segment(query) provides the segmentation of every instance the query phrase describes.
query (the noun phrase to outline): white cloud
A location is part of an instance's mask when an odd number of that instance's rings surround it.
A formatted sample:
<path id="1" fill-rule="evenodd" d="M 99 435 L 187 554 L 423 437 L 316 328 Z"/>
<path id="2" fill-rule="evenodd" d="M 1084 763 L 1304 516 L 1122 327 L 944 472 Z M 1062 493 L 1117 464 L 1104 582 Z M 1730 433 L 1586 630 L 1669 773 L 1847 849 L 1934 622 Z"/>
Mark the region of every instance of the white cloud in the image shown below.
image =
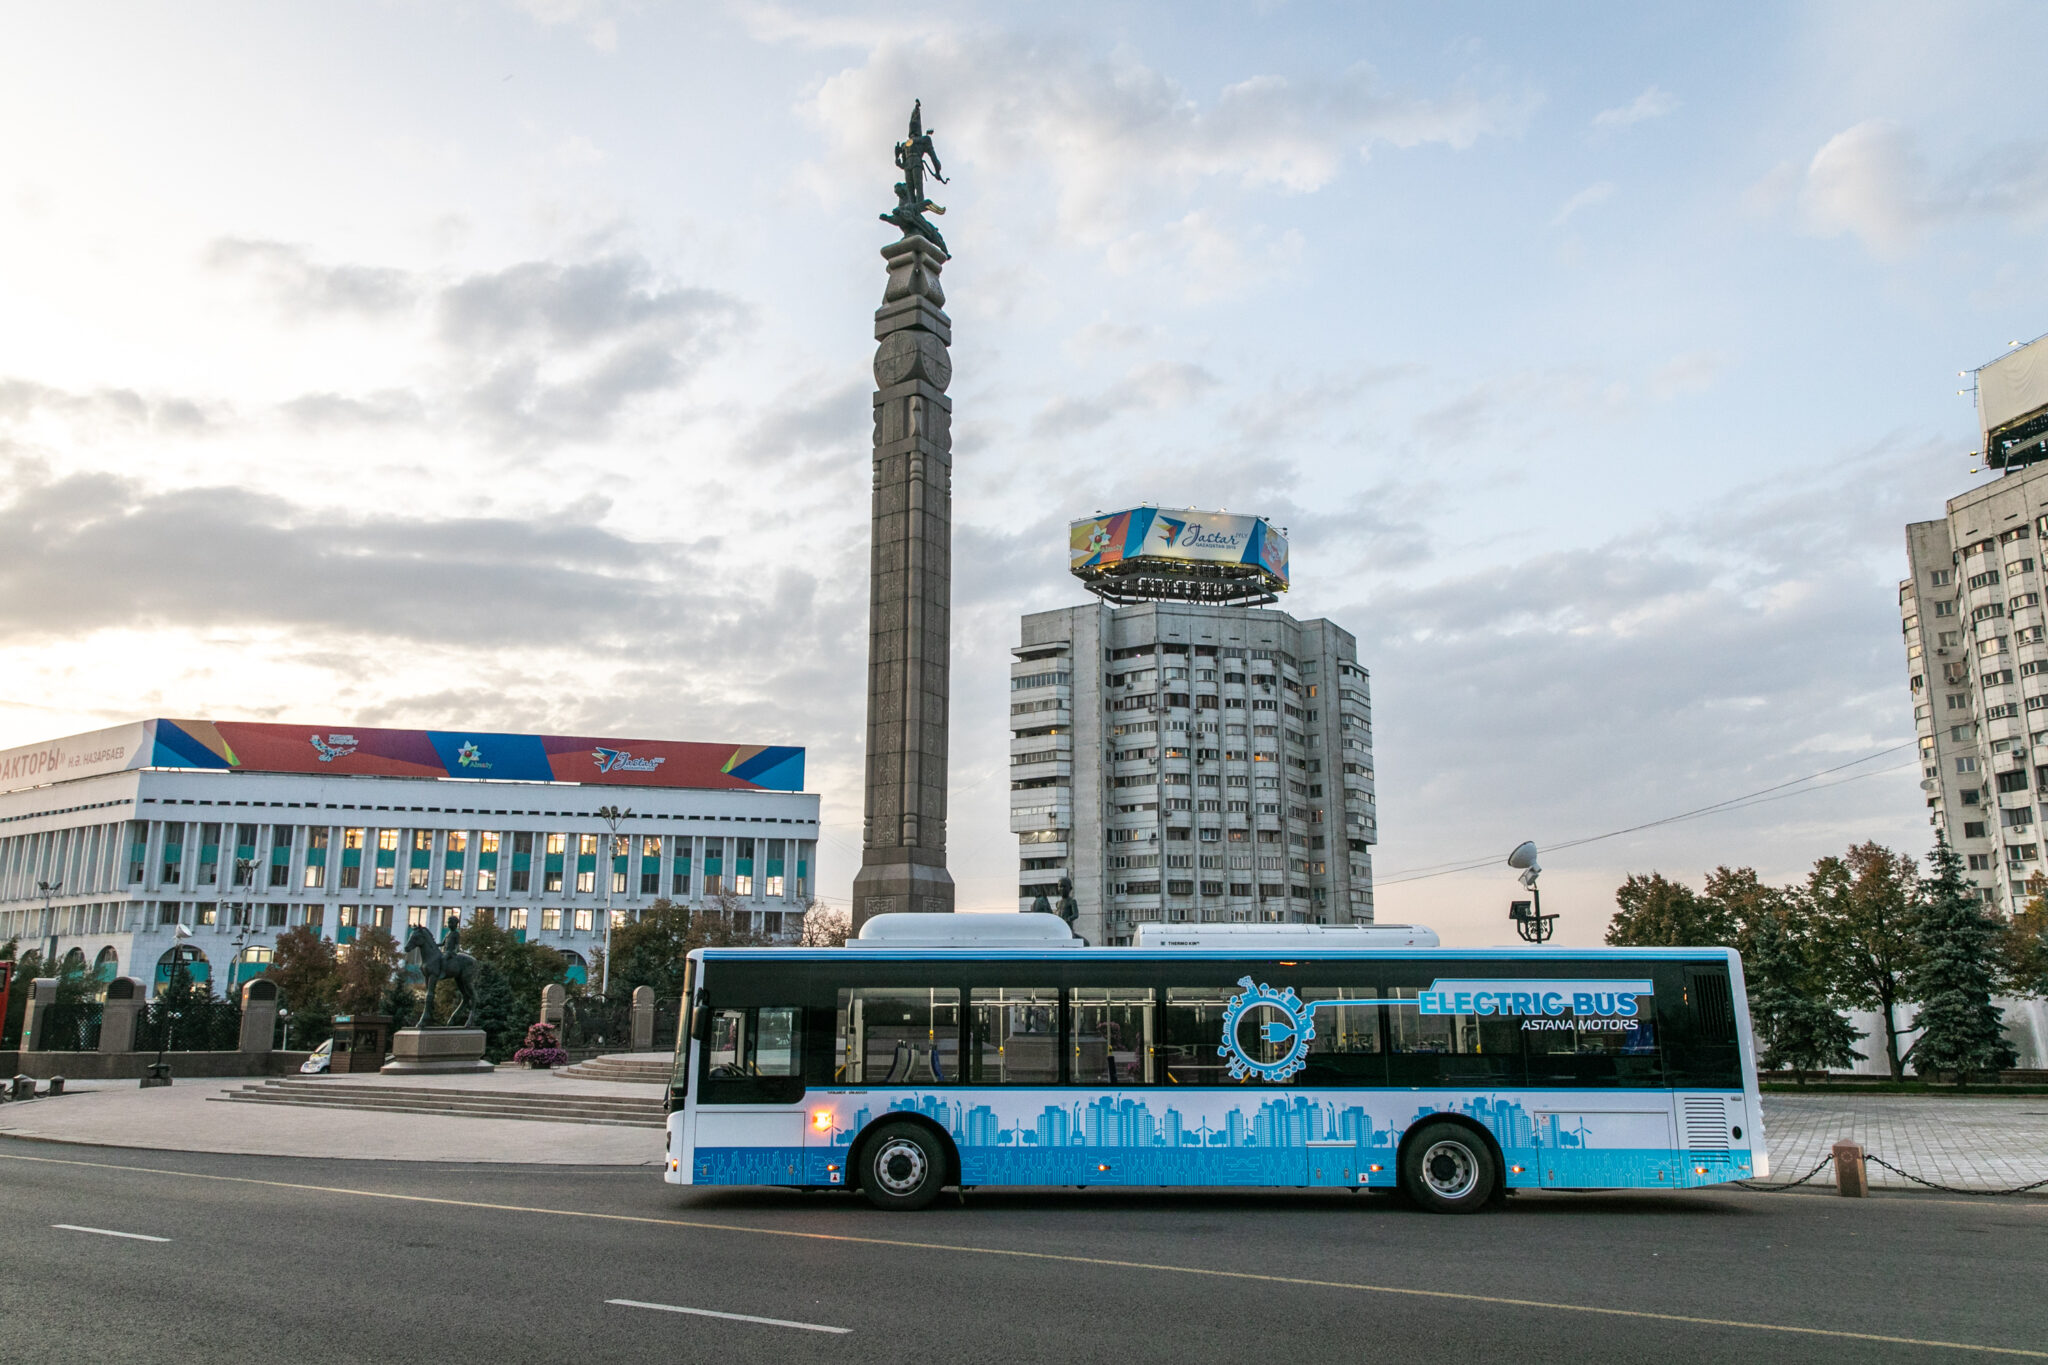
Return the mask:
<path id="1" fill-rule="evenodd" d="M 1600 111 L 1590 120 L 1595 128 L 1622 128 L 1667 115 L 1679 107 L 1679 101 L 1674 96 L 1652 84 L 1629 104 Z"/>
<path id="2" fill-rule="evenodd" d="M 993 181 L 1033 173 L 1051 177 L 1060 231 L 1078 240 L 1100 245 L 1157 216 L 1162 192 L 1177 199 L 1206 181 L 1293 194 L 1312 193 L 1330 184 L 1349 161 L 1380 147 L 1469 147 L 1482 137 L 1518 131 L 1536 102 L 1528 93 L 1456 91 L 1424 97 L 1391 89 L 1363 63 L 1326 77 L 1260 75 L 1235 82 L 1205 100 L 1160 71 L 1126 56 L 1103 59 L 1067 42 L 1004 32 L 941 32 L 913 40 L 878 38 L 862 63 L 823 80 L 807 111 L 866 182 L 874 150 L 901 135 L 908 92 L 918 91 L 943 151 Z"/>
<path id="3" fill-rule="evenodd" d="M 1808 167 L 1798 202 L 1805 229 L 1819 237 L 1854 233 L 1877 255 L 1896 258 L 1915 245 L 1934 212 L 1925 197 L 1926 170 L 1910 135 L 1899 124 L 1871 119 L 1834 136 L 1818 150 Z"/>
<path id="4" fill-rule="evenodd" d="M 1698 350 L 1676 356 L 1652 372 L 1647 383 L 1652 398 L 1664 400 L 1709 390 L 1730 365 L 1730 359 L 1724 353 L 1708 350 Z"/>
<path id="5" fill-rule="evenodd" d="M 1581 209 L 1602 203 L 1614 195 L 1616 187 L 1612 182 L 1600 181 L 1582 189 L 1565 202 L 1550 222 L 1553 227 L 1562 226 Z"/>
<path id="6" fill-rule="evenodd" d="M 2048 218 L 2048 143 L 2023 141 L 1995 145 L 1941 178 L 1933 175 L 1912 131 L 1890 120 L 1866 120 L 1832 137 L 1813 155 L 1797 203 L 1803 229 L 1815 236 L 1855 235 L 1877 257 L 1897 260 L 1910 252 L 1937 226 L 1970 218 L 2004 218 L 2022 226 L 2035 226 Z"/>

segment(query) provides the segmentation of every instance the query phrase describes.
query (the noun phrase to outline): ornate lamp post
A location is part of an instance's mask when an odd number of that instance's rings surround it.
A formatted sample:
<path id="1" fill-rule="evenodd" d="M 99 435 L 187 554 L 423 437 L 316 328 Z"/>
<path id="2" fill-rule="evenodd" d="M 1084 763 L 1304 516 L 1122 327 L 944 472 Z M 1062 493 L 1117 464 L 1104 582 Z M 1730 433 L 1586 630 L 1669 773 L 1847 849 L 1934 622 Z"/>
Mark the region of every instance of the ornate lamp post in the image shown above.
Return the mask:
<path id="1" fill-rule="evenodd" d="M 621 855 L 618 827 L 621 822 L 632 817 L 632 809 L 607 805 L 598 809 L 596 816 L 607 825 L 608 833 L 605 875 L 605 898 L 604 959 L 601 975 L 600 996 L 609 1001 L 608 984 L 612 953 L 613 910 L 612 903 L 616 878 L 616 861 Z"/>

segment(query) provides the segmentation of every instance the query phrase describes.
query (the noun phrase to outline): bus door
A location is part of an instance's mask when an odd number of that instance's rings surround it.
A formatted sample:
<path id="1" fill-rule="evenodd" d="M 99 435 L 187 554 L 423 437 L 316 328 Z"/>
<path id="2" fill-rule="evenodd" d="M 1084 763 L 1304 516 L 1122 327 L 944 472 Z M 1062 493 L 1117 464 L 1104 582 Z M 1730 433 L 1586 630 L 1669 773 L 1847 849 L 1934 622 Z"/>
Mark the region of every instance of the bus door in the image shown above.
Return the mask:
<path id="1" fill-rule="evenodd" d="M 803 1009 L 793 1006 L 713 1007 L 701 1046 L 705 1075 L 696 1110 L 693 1163 L 695 1184 L 802 1184 L 805 1130 L 802 1030 Z"/>

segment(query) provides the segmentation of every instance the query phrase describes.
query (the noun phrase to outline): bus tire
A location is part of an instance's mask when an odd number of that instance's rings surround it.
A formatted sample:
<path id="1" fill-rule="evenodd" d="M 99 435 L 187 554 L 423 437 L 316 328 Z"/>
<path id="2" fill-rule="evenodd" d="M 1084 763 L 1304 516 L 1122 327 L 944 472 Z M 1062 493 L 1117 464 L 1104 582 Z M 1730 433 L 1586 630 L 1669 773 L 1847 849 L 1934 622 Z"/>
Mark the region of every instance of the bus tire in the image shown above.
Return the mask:
<path id="1" fill-rule="evenodd" d="M 946 1175 L 946 1158 L 940 1143 L 921 1125 L 904 1122 L 883 1124 L 864 1142 L 860 1178 L 862 1192 L 875 1208 L 888 1211 L 913 1211 L 928 1207 L 939 1195 Z"/>
<path id="2" fill-rule="evenodd" d="M 1487 1142 L 1472 1130 L 1458 1123 L 1437 1122 L 1426 1125 L 1411 1135 L 1404 1148 L 1400 1171 L 1402 1189 L 1419 1208 L 1438 1213 L 1475 1213 L 1492 1201 L 1500 1175 Z"/>

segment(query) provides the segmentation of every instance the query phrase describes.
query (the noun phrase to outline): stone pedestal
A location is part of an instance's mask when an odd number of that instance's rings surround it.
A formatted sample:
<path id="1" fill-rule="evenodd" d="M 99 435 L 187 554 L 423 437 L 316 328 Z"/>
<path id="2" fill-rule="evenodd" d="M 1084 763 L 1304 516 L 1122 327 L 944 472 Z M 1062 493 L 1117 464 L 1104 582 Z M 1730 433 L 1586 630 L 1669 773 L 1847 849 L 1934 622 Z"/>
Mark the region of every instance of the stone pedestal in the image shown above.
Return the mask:
<path id="1" fill-rule="evenodd" d="M 276 982 L 267 978 L 258 978 L 247 983 L 242 987 L 242 1013 L 238 1050 L 244 1053 L 267 1053 L 273 1050 L 277 1017 L 280 1003 Z"/>
<path id="2" fill-rule="evenodd" d="M 55 1004 L 58 981 L 55 977 L 35 978 L 28 985 L 28 997 L 25 1005 L 19 1047 L 22 1052 L 36 1051 L 42 1045 L 37 1037 L 37 1030 Z"/>
<path id="3" fill-rule="evenodd" d="M 487 1073 L 496 1069 L 484 1058 L 486 1038 L 482 1029 L 433 1028 L 429 1029 L 400 1029 L 392 1037 L 392 1059 L 380 1068 L 384 1074 L 422 1074 Z"/>
<path id="4" fill-rule="evenodd" d="M 124 1053 L 133 1050 L 138 1016 L 147 1003 L 145 984 L 137 978 L 120 977 L 109 983 L 103 1006 L 99 1050 L 103 1053 Z"/>
<path id="5" fill-rule="evenodd" d="M 540 1022 L 548 1024 L 559 1030 L 564 1022 L 566 998 L 565 988 L 558 983 L 545 985 L 541 994 Z"/>
<path id="6" fill-rule="evenodd" d="M 634 989 L 631 1001 L 631 1046 L 633 1051 L 650 1051 L 653 1047 L 655 997 L 651 987 L 643 985 Z"/>

